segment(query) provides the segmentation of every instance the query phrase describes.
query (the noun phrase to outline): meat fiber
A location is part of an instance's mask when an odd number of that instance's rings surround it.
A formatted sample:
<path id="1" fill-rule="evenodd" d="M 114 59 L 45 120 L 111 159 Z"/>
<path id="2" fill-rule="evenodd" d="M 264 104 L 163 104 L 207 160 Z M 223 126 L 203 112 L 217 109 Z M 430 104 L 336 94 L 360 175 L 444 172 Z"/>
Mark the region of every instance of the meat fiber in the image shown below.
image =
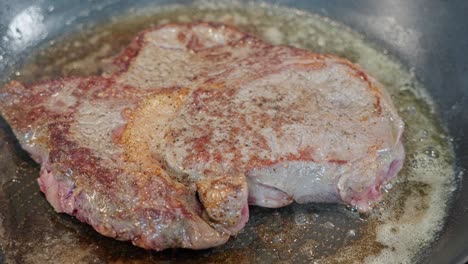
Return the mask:
<path id="1" fill-rule="evenodd" d="M 349 204 L 364 212 L 380 199 L 380 186 L 394 177 L 401 168 L 404 156 L 401 140 L 403 124 L 382 86 L 356 66 L 345 60 L 331 55 L 321 55 L 286 46 L 273 46 L 230 26 L 203 22 L 188 24 L 169 24 L 142 32 L 109 66 L 110 71 L 102 77 L 71 78 L 25 86 L 17 82 L 6 84 L 0 96 L 0 111 L 11 126 L 21 145 L 41 166 L 39 184 L 47 199 L 57 212 L 67 213 L 91 225 L 101 234 L 121 240 L 129 240 L 137 246 L 158 250 L 173 247 L 201 249 L 223 244 L 244 226 L 248 218 L 248 204 L 270 207 L 281 207 L 293 202 L 336 202 Z"/>

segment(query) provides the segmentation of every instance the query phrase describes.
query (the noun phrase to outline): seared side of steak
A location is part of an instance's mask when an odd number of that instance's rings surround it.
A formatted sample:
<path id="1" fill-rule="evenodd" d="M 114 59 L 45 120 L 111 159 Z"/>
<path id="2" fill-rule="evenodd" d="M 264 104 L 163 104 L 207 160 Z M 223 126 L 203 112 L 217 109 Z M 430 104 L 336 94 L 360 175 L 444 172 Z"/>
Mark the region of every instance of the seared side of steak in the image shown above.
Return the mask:
<path id="1" fill-rule="evenodd" d="M 38 182 L 47 199 L 57 212 L 64 212 L 92 225 L 99 233 L 121 240 L 130 240 L 134 244 L 144 248 L 160 250 L 171 247 L 181 247 L 198 249 L 211 247 L 225 243 L 230 236 L 216 230 L 202 218 L 203 211 L 193 191 L 169 177 L 151 158 L 147 142 L 156 130 L 165 130 L 147 121 L 155 117 L 161 119 L 161 123 L 166 123 L 171 116 L 169 109 L 178 101 L 172 99 L 184 95 L 185 91 L 178 89 L 169 92 L 162 92 L 155 90 L 147 91 L 118 84 L 111 80 L 99 77 L 67 79 L 25 87 L 19 83 L 13 82 L 3 88 L 0 106 L 3 115 L 12 127 L 21 144 L 41 166 L 41 175 Z M 155 106 L 159 111 L 147 111 Z"/>
<path id="2" fill-rule="evenodd" d="M 103 77 L 71 78 L 37 84 L 27 87 L 15 81 L 5 86 L 0 97 L 0 111 L 13 129 L 21 144 L 41 166 L 40 187 L 55 210 L 70 214 L 91 225 L 102 234 L 122 240 L 130 240 L 137 246 L 158 250 L 173 247 L 201 249 L 220 245 L 243 227 L 248 219 L 248 203 L 268 207 L 281 207 L 293 202 L 339 202 L 353 205 L 362 211 L 368 210 L 380 197 L 380 186 L 395 176 L 402 166 L 404 154 L 401 138 L 403 124 L 382 86 L 356 66 L 343 59 L 328 55 L 321 55 L 286 46 L 273 46 L 230 26 L 202 22 L 189 24 L 169 24 L 142 32 L 110 65 L 111 70 Z"/>

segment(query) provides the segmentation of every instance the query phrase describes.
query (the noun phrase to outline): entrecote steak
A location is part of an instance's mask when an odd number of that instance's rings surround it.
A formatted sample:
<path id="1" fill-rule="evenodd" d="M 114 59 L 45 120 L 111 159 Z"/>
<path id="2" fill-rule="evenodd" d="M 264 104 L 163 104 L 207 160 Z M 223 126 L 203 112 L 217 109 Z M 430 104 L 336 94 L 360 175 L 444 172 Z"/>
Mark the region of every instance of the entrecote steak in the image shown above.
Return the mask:
<path id="1" fill-rule="evenodd" d="M 129 240 L 137 246 L 158 250 L 174 247 L 201 249 L 223 244 L 243 227 L 248 219 L 248 204 L 270 207 L 281 207 L 293 202 L 337 202 L 351 205 L 362 211 L 368 211 L 380 197 L 380 187 L 396 175 L 402 166 L 404 155 L 401 139 L 403 123 L 382 86 L 358 67 L 343 59 L 330 55 L 322 55 L 287 46 L 274 46 L 230 26 L 202 22 L 186 24 L 169 24 L 144 31 L 107 66 L 108 71 L 102 76 L 73 77 L 26 86 L 14 81 L 3 87 L 0 96 L 0 111 L 12 128 L 21 145 L 41 166 L 39 186 L 56 211 L 70 214 L 91 225 L 101 234 L 121 240 Z"/>

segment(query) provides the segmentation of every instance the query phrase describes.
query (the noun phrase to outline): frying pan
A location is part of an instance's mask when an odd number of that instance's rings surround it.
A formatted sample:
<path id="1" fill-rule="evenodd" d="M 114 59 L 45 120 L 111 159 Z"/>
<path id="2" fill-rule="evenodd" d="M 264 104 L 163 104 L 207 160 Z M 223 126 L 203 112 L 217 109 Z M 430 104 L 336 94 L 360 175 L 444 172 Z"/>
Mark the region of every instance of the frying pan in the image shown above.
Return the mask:
<path id="1" fill-rule="evenodd" d="M 411 1 L 397 0 L 358 0 L 350 1 L 328 0 L 303 1 L 283 0 L 265 2 L 309 11 L 329 17 L 342 23 L 365 35 L 367 39 L 386 49 L 411 69 L 428 90 L 434 100 L 442 123 L 447 128 L 455 147 L 457 172 L 460 177 L 460 182 L 450 206 L 449 213 L 444 226 L 436 240 L 420 257 L 421 263 L 465 263 L 468 259 L 468 185 L 464 183 L 468 178 L 465 172 L 468 168 L 468 140 L 464 137 L 468 127 L 468 2 L 463 0 L 415 0 Z M 105 0 L 101 1 L 1 0 L 0 5 L 0 74 L 0 80 L 6 80 L 23 61 L 39 46 L 66 32 L 77 30 L 77 26 L 84 22 L 98 23 L 108 17 L 122 13 L 130 8 L 174 3 L 174 1 L 133 1 Z M 0 125 L 6 134 L 2 136 L 1 148 L 8 148 L 13 157 L 2 157 L 1 167 L 2 173 L 31 174 L 37 173 L 37 168 L 24 152 L 20 151 L 3 120 Z M 30 231 L 26 227 L 41 223 L 36 219 L 29 218 L 28 211 L 35 210 L 37 215 L 48 210 L 47 203 L 43 202 L 34 208 L 25 206 L 25 211 L 18 210 L 15 215 L 18 219 L 17 236 L 27 236 Z M 95 247 L 102 247 L 102 251 L 122 250 L 121 255 L 138 256 L 145 255 L 140 250 L 102 237 L 103 242 Z M 155 254 L 162 254 L 169 262 L 177 253 L 188 260 L 202 259 L 206 251 L 197 252 L 189 251 L 167 251 L 163 253 L 150 253 L 144 260 L 155 260 Z M 88 234 L 93 239 L 100 237 L 71 218 L 51 222 L 71 232 L 80 232 Z M 5 38 L 13 23 L 29 23 L 35 26 L 25 35 L 9 33 L 10 39 Z M 20 187 L 29 191 L 28 200 L 41 198 L 33 181 Z M 393 24 L 383 23 L 372 23 L 371 18 L 392 18 Z M 0 247 L 0 264 L 6 260 L 5 248 Z M 27 11 L 35 14 L 22 20 L 16 19 Z M 244 253 L 233 248 L 241 261 Z M 8 205 L 0 205 L 1 212 L 5 212 Z M 17 165 L 16 171 L 4 163 Z M 0 227 L 0 240 L 6 231 Z M 100 262 L 96 259 L 84 259 L 89 262 Z M 193 2 L 181 0 L 176 2 L 184 4 Z M 22 192 L 18 192 L 16 196 L 21 199 Z M 10 194 L 0 193 L 0 198 Z M 73 249 L 69 249 L 69 255 L 73 255 Z M 22 248 L 16 248 L 19 253 Z"/>

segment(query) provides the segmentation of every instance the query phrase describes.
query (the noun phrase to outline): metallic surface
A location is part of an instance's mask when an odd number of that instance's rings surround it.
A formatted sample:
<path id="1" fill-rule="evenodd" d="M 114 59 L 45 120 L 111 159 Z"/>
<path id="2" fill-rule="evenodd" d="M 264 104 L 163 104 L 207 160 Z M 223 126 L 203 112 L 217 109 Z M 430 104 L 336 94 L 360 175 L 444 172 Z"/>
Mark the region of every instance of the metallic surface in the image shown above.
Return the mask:
<path id="1" fill-rule="evenodd" d="M 463 136 L 468 129 L 468 60 L 466 53 L 468 45 L 468 2 L 461 0 L 450 1 L 434 0 L 417 0 L 413 1 L 393 0 L 372 1 L 368 0 L 344 1 L 334 0 L 300 1 L 265 1 L 311 11 L 337 20 L 366 35 L 368 39 L 385 48 L 412 69 L 433 97 L 439 110 L 440 115 L 454 142 L 459 173 L 466 180 L 468 175 L 462 173 L 468 169 L 468 141 Z M 111 15 L 118 14 L 131 7 L 172 3 L 172 1 L 72 1 L 46 1 L 5 0 L 0 2 L 0 79 L 5 79 L 18 64 L 36 47 L 69 30 L 75 30 L 77 25 L 83 22 L 97 22 Z M 462 184 L 457 192 L 445 227 L 436 242 L 423 258 L 423 262 L 432 263 L 463 263 L 468 260 L 468 185 Z M 11 192 L 0 195 L 9 195 L 15 200 L 23 201 L 26 210 L 22 210 L 20 205 L 14 213 L 19 221 L 17 226 L 18 236 L 27 236 L 36 223 L 49 222 L 51 231 L 56 224 L 75 233 L 89 234 L 91 240 L 98 235 L 86 228 L 78 229 L 74 220 L 55 217 L 33 182 L 15 187 L 12 181 Z M 16 155 L 1 157 L 0 168 L 4 172 L 19 175 L 32 174 L 38 171 L 23 172 L 22 168 L 30 169 L 33 163 L 14 144 L 12 133 L 1 133 L 2 142 L 1 147 Z M 140 251 L 105 238 L 104 247 L 110 250 L 126 248 L 127 255 L 143 255 Z M 183 256 L 201 261 L 205 252 L 177 252 Z M 150 260 L 171 260 L 171 250 L 156 258 L 151 254 L 146 258 Z M 30 210 L 38 210 L 44 213 L 43 219 L 29 219 Z M 281 211 L 296 210 L 318 211 L 327 209 L 312 206 L 307 209 L 300 207 L 293 207 Z M 34 207 L 28 205 L 33 201 L 41 199 Z M 4 253 L 0 252 L 0 263 L 2 263 Z M 1 212 L 6 212 L 4 205 L 0 205 Z M 0 240 L 3 232 L 0 228 Z M 177 1 L 183 3 L 192 1 Z M 255 218 L 251 225 L 255 225 Z"/>

